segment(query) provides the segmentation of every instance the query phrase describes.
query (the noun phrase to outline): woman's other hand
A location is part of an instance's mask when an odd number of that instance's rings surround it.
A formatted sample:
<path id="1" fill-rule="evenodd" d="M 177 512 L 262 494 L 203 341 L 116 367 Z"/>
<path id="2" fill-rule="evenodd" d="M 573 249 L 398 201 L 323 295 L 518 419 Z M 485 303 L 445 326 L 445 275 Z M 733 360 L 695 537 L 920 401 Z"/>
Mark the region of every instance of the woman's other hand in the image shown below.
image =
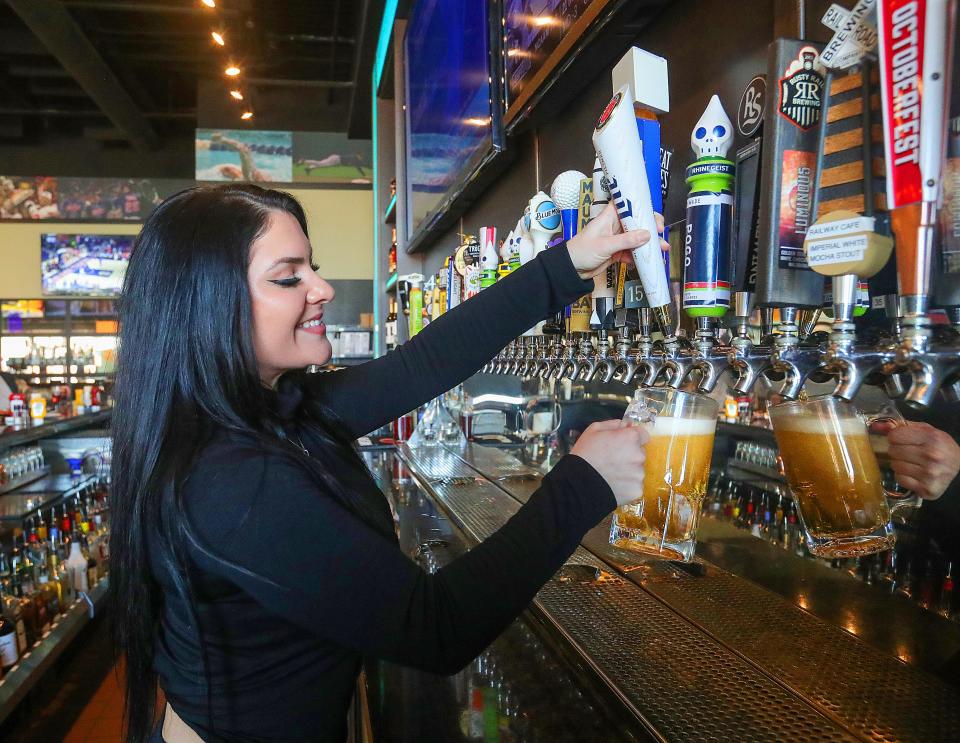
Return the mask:
<path id="1" fill-rule="evenodd" d="M 650 435 L 644 427 L 624 425 L 620 420 L 607 420 L 591 424 L 579 437 L 571 452 L 587 461 L 603 478 L 611 488 L 619 507 L 640 498 L 643 491 L 645 447 Z"/>
<path id="2" fill-rule="evenodd" d="M 582 279 L 588 279 L 600 273 L 612 262 L 633 263 L 631 251 L 647 243 L 651 238 L 648 231 L 642 230 L 623 232 L 614 206 L 611 202 L 598 216 L 591 221 L 576 235 L 567 242 L 568 251 L 574 266 Z M 655 214 L 658 232 L 662 233 L 664 228 L 663 217 L 659 214 Z M 660 249 L 665 251 L 669 249 L 668 243 L 660 239 Z"/>
<path id="3" fill-rule="evenodd" d="M 910 422 L 893 428 L 888 432 L 890 466 L 896 475 L 898 484 L 931 501 L 940 497 L 960 471 L 960 445 L 948 434 L 926 423 Z"/>

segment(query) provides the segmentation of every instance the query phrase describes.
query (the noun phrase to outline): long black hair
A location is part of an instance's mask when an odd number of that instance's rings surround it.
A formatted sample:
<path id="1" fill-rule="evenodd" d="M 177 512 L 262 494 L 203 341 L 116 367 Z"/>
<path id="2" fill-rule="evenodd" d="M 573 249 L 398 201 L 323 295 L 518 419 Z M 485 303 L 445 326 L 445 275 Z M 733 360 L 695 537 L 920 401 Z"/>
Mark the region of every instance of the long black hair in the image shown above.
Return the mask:
<path id="1" fill-rule="evenodd" d="M 132 250 L 119 305 L 121 328 L 112 420 L 110 584 L 117 649 L 126 660 L 125 738 L 136 743 L 147 740 L 154 722 L 157 680 L 153 665 L 156 634 L 162 608 L 159 586 L 152 572 L 149 545 L 160 545 L 151 558 L 163 566 L 190 607 L 193 603 L 184 545 L 196 543 L 181 504 L 181 485 L 198 453 L 218 428 L 248 434 L 290 456 L 290 446 L 276 436 L 281 426 L 258 372 L 252 337 L 251 301 L 247 279 L 250 245 L 267 229 L 271 212 L 285 212 L 295 217 L 307 235 L 307 222 L 301 206 L 290 194 L 249 185 L 195 187 L 165 200 L 145 222 Z M 349 450 L 350 444 L 328 411 L 317 405 L 307 411 L 315 434 L 332 447 Z M 302 455 L 295 460 L 362 517 L 384 531 L 375 514 L 365 513 L 324 468 L 308 464 Z"/>

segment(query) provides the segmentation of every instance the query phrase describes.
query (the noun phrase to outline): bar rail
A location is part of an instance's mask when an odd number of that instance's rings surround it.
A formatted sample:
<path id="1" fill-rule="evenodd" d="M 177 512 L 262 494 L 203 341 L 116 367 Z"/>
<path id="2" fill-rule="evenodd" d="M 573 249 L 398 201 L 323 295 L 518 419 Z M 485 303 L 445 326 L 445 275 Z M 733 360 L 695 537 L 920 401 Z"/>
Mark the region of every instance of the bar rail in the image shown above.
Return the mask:
<path id="1" fill-rule="evenodd" d="M 647 732 L 664 741 L 693 739 L 916 741 L 960 740 L 960 690 L 924 669 L 874 647 L 847 628 L 838 627 L 806 611 L 784 597 L 726 571 L 698 556 L 690 565 L 644 559 L 608 544 L 608 520 L 589 532 L 567 566 L 569 580 L 553 580 L 537 594 L 532 609 L 632 713 Z M 502 451 L 472 445 L 458 451 L 441 447 L 412 449 L 404 444 L 399 453 L 452 520 L 473 539 L 481 541 L 509 519 L 538 486 L 539 472 Z M 960 646 L 949 623 L 943 622 L 945 647 Z M 874 614 L 865 621 L 883 621 Z"/>

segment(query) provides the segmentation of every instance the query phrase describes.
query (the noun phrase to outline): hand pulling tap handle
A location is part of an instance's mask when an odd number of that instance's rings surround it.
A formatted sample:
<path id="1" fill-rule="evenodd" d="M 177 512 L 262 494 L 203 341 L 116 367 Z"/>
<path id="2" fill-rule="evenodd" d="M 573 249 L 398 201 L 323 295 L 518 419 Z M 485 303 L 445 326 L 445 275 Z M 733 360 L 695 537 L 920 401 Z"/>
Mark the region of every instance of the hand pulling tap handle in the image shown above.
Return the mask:
<path id="1" fill-rule="evenodd" d="M 665 335 L 674 339 L 669 284 L 665 273 L 641 143 L 633 112 L 633 98 L 630 86 L 626 85 L 619 90 L 604 110 L 593 133 L 593 142 L 608 182 L 624 231 L 643 229 L 649 232 L 650 238 L 644 245 L 633 250 L 634 261 L 646 296 Z"/>

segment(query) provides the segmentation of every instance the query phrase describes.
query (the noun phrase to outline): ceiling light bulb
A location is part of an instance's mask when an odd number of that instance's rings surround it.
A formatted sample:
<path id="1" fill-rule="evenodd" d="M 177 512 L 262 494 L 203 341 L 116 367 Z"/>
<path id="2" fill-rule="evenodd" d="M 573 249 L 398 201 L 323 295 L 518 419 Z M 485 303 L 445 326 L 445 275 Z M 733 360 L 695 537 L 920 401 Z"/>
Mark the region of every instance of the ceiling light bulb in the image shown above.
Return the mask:
<path id="1" fill-rule="evenodd" d="M 234 77 L 240 75 L 241 70 L 238 66 L 231 65 L 226 68 L 224 72 L 228 76 Z"/>
<path id="2" fill-rule="evenodd" d="M 216 4 L 215 0 L 201 0 L 202 4 L 210 8 L 215 8 Z"/>
<path id="3" fill-rule="evenodd" d="M 212 31 L 211 35 L 215 43 L 221 46 L 225 46 L 225 40 L 222 34 L 216 31 Z"/>
<path id="4" fill-rule="evenodd" d="M 247 112 L 242 113 L 240 118 L 243 120 L 249 120 L 253 118 L 253 113 L 249 111 L 245 111 Z"/>
<path id="5" fill-rule="evenodd" d="M 242 101 L 244 97 L 243 96 L 240 90 L 232 90 L 231 89 L 230 94 L 235 100 Z"/>

